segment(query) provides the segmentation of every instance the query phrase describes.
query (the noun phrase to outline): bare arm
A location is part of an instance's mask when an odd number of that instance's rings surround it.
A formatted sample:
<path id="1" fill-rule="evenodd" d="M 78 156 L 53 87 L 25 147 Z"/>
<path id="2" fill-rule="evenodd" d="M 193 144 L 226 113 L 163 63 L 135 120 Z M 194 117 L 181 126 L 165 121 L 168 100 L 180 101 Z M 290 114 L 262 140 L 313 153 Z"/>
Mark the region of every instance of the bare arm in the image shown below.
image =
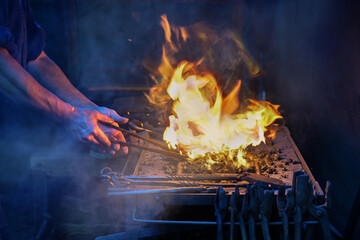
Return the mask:
<path id="1" fill-rule="evenodd" d="M 82 140 L 86 140 L 96 144 L 100 144 L 110 149 L 111 145 L 110 140 L 125 140 L 121 132 L 107 129 L 98 122 L 115 123 L 115 121 L 122 122 L 126 122 L 126 118 L 121 118 L 115 111 L 105 108 L 99 108 L 74 88 L 61 71 L 50 59 L 43 55 L 33 62 L 29 64 L 28 68 L 40 79 L 44 86 L 41 85 L 4 49 L 0 47 L 0 90 L 10 98 L 25 105 L 29 105 L 39 110 L 43 111 L 64 123 L 71 131 L 75 135 Z M 116 144 L 109 150 L 113 153 L 121 148 Z M 125 146 L 122 151 L 127 152 L 127 148 Z M 57 93 L 62 99 L 58 98 Z"/>
<path id="2" fill-rule="evenodd" d="M 61 70 L 43 51 L 37 59 L 28 63 L 27 68 L 29 72 L 38 82 L 51 91 L 60 98 L 65 101 L 77 107 L 88 108 L 92 108 L 97 107 L 97 105 L 84 96 L 79 90 L 74 87 L 65 75 Z"/>
<path id="3" fill-rule="evenodd" d="M 61 100 L 55 95 L 42 86 L 24 69 L 18 63 L 4 48 L 0 48 L 0 88 L 3 92 L 3 93 L 11 98 L 15 101 L 32 106 L 51 115 L 61 119 L 66 118 L 73 110 L 73 106 Z"/>

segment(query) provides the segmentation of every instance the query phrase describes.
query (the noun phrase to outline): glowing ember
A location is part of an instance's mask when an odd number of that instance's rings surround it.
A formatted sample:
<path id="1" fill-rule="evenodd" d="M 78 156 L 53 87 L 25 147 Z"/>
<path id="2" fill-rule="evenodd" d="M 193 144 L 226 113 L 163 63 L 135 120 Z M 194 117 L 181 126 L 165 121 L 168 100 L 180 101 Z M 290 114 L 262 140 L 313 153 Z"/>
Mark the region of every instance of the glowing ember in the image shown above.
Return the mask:
<path id="1" fill-rule="evenodd" d="M 268 126 L 281 117 L 278 111 L 278 106 L 265 101 L 250 100 L 246 108 L 240 111 L 240 105 L 238 95 L 241 84 L 240 79 L 232 90 L 225 98 L 213 74 L 204 69 L 203 59 L 195 63 L 184 61 L 177 64 L 172 55 L 181 48 L 179 42 L 185 42 L 192 38 L 184 27 L 178 28 L 171 26 L 168 22 L 166 16 L 162 16 L 161 24 L 165 32 L 165 38 L 166 42 L 163 47 L 162 62 L 157 70 L 157 75 L 161 77 L 162 82 L 152 89 L 148 98 L 153 103 L 164 104 L 170 100 L 172 104 L 172 114 L 169 118 L 169 124 L 164 133 L 164 140 L 168 143 L 170 148 L 178 149 L 192 159 L 201 158 L 205 160 L 204 164 L 210 165 L 215 163 L 220 156 L 230 160 L 237 167 L 248 165 L 242 155 L 245 148 L 250 145 L 256 146 L 265 141 L 265 131 L 268 136 L 274 136 L 274 131 L 268 131 Z M 238 37 L 231 35 L 251 74 L 256 75 L 261 71 L 246 50 Z M 175 34 L 176 42 L 172 41 L 171 29 Z"/>

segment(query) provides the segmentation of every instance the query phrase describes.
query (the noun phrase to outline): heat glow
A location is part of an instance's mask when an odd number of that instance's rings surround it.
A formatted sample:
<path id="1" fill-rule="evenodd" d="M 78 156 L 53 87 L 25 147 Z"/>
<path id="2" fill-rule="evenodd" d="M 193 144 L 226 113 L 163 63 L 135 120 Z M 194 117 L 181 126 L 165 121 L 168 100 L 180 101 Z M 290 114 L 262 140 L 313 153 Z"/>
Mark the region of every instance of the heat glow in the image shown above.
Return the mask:
<path id="1" fill-rule="evenodd" d="M 147 97 L 152 102 L 170 100 L 171 112 L 169 119 L 169 125 L 165 130 L 163 138 L 168 144 L 170 148 L 178 149 L 190 159 L 195 159 L 211 155 L 224 154 L 230 159 L 236 159 L 236 166 L 246 166 L 247 162 L 242 156 L 243 150 L 250 145 L 256 146 L 265 141 L 265 133 L 275 135 L 267 129 L 276 119 L 282 118 L 278 110 L 279 105 L 274 105 L 266 101 L 249 100 L 247 106 L 240 111 L 239 93 L 241 85 L 240 79 L 231 91 L 225 98 L 214 75 L 201 66 L 203 61 L 194 62 L 182 61 L 174 65 L 171 54 L 181 49 L 179 42 L 186 42 L 190 37 L 185 27 L 178 28 L 170 25 L 164 14 L 161 19 L 161 24 L 165 32 L 165 43 L 163 47 L 162 61 L 157 70 L 157 76 L 161 77 L 161 82 L 152 89 Z M 247 66 L 251 66 L 251 73 L 259 72 L 258 66 L 254 63 L 248 61 L 253 61 L 248 53 L 244 53 L 245 49 L 239 38 L 234 38 L 236 45 L 243 54 L 247 56 L 244 60 Z M 217 158 L 207 157 L 206 163 L 211 165 Z M 174 31 L 176 36 L 171 36 Z"/>

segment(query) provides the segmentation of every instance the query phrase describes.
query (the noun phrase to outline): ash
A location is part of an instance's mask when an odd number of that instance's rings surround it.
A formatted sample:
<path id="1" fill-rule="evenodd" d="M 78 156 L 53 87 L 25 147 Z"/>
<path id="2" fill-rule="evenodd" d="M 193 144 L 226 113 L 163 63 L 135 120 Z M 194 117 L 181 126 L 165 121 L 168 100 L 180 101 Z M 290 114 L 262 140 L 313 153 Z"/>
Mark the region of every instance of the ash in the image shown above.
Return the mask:
<path id="1" fill-rule="evenodd" d="M 269 140 L 257 146 L 248 146 L 243 153 L 243 157 L 248 163 L 248 167 L 242 166 L 239 167 L 235 165 L 236 159 L 228 159 L 225 153 L 223 156 L 216 154 L 216 163 L 209 165 L 206 164 L 207 157 L 215 157 L 210 155 L 201 158 L 186 162 L 181 162 L 175 158 L 165 157 L 159 154 L 149 152 L 145 152 L 139 167 L 138 175 L 168 175 L 191 174 L 204 174 L 229 173 L 256 172 L 262 175 L 280 179 L 287 185 L 291 185 L 293 171 L 303 170 L 301 163 L 292 147 L 292 146 L 281 126 L 277 131 L 276 136 L 274 140 Z"/>

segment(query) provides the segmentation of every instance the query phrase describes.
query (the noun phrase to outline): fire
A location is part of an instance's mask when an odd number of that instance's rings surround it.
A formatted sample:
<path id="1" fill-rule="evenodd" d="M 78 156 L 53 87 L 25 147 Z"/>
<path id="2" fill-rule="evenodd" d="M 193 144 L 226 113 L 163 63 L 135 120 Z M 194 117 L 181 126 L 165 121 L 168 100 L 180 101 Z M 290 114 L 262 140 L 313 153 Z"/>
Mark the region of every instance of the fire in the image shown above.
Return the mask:
<path id="1" fill-rule="evenodd" d="M 173 55 L 181 49 L 181 43 L 188 41 L 191 37 L 187 29 L 183 27 L 177 28 L 169 24 L 164 14 L 161 18 L 161 24 L 165 32 L 165 43 L 163 47 L 162 62 L 158 68 L 156 75 L 160 77 L 161 82 L 151 90 L 148 99 L 155 103 L 171 102 L 171 114 L 169 118 L 169 125 L 165 130 L 163 138 L 168 144 L 169 148 L 178 149 L 191 159 L 205 158 L 206 164 L 210 165 L 216 161 L 216 155 L 225 156 L 230 159 L 235 159 L 233 164 L 238 167 L 247 165 L 246 161 L 242 156 L 243 150 L 250 145 L 256 146 L 265 141 L 265 131 L 269 135 L 275 135 L 268 128 L 277 118 L 282 118 L 278 110 L 278 106 L 265 101 L 250 100 L 245 108 L 241 108 L 238 96 L 241 85 L 240 79 L 229 94 L 225 97 L 213 73 L 203 66 L 204 58 L 194 63 L 187 61 L 181 61 L 177 65 Z M 239 38 L 233 36 L 234 43 L 239 49 L 239 54 L 243 56 L 245 63 L 252 75 L 258 74 L 261 70 L 246 51 Z M 177 41 L 172 41 L 173 36 Z M 173 31 L 175 35 L 171 36 Z"/>
<path id="2" fill-rule="evenodd" d="M 230 155 L 236 151 L 233 150 L 244 149 L 249 145 L 258 145 L 265 140 L 264 132 L 266 132 L 269 125 L 277 119 L 281 117 L 278 111 L 278 106 L 268 103 L 270 102 L 250 100 L 250 104 L 244 112 L 236 113 L 239 107 L 239 102 L 237 96 L 240 89 L 240 81 L 229 95 L 224 99 L 213 75 L 206 72 L 200 72 L 192 75 L 191 71 L 196 72 L 196 64 L 183 61 L 175 70 L 167 90 L 168 94 L 173 101 L 173 105 L 172 109 L 174 114 L 169 117 L 170 125 L 166 129 L 164 133 L 164 140 L 169 144 L 171 148 L 178 148 L 192 159 L 203 157 L 207 153 L 219 154 L 226 152 Z M 242 157 L 242 151 L 237 151 L 237 165 L 246 165 L 246 161 Z M 213 101 L 209 96 L 209 91 L 205 90 L 211 85 L 211 90 L 214 86 L 215 97 Z"/>

